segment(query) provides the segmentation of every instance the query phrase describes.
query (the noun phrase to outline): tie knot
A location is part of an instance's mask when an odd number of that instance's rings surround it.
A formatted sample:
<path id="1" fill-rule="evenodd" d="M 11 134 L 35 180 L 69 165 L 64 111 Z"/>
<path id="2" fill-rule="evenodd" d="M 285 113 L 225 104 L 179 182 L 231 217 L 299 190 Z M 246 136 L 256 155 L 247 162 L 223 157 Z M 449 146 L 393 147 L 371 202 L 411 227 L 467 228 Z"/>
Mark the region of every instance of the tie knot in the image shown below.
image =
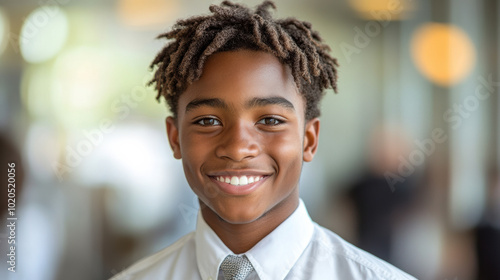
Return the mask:
<path id="1" fill-rule="evenodd" d="M 222 263 L 220 267 L 226 280 L 244 280 L 254 269 L 251 263 L 245 255 L 241 256 L 232 255 L 228 255 Z"/>

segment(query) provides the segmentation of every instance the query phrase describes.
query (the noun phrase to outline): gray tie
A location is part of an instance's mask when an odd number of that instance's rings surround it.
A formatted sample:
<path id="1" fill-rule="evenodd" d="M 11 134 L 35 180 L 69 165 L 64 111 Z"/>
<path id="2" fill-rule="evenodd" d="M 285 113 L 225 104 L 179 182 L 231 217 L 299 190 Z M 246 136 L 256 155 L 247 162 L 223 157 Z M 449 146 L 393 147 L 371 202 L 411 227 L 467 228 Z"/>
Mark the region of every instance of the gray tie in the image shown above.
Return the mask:
<path id="1" fill-rule="evenodd" d="M 232 255 L 228 255 L 222 263 L 220 267 L 226 280 L 244 280 L 254 269 L 251 263 L 245 255 L 241 256 Z"/>

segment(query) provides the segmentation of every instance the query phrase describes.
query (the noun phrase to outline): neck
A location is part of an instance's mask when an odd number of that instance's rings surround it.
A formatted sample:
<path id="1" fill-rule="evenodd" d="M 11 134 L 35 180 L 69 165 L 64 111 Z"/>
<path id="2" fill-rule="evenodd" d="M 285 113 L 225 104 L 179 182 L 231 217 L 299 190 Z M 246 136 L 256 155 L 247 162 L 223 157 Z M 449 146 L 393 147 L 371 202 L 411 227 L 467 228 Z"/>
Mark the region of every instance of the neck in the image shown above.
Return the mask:
<path id="1" fill-rule="evenodd" d="M 243 224 L 233 224 L 226 221 L 221 218 L 209 207 L 200 200 L 201 211 L 204 219 L 225 245 L 235 254 L 239 254 L 247 252 L 261 240 L 270 233 L 292 214 L 298 206 L 299 200 L 298 192 L 294 192 L 286 199 L 285 199 L 270 209 L 257 219 L 251 222 Z"/>

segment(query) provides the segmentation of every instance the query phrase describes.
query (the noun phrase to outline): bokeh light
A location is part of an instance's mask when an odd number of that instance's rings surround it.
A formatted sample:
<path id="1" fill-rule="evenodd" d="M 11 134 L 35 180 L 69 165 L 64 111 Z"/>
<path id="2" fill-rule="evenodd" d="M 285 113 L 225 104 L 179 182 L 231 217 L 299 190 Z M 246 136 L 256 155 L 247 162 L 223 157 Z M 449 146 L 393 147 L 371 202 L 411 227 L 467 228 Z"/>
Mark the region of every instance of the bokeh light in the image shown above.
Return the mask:
<path id="1" fill-rule="evenodd" d="M 91 124 L 99 121 L 110 108 L 107 107 L 109 99 L 114 92 L 112 89 L 113 73 L 114 66 L 112 53 L 96 47 L 78 47 L 67 51 L 59 55 L 54 65 L 52 74 L 51 97 L 52 109 L 58 121 L 69 127 L 80 125 Z"/>
<path id="2" fill-rule="evenodd" d="M 410 17 L 412 11 L 416 9 L 416 1 L 406 0 L 399 1 L 389 0 L 349 0 L 348 2 L 351 6 L 361 18 L 369 20 L 387 21 L 396 20 L 406 19 Z"/>
<path id="3" fill-rule="evenodd" d="M 38 8 L 28 15 L 23 24 L 19 38 L 20 51 L 23 57 L 27 62 L 34 63 L 44 62 L 52 58 L 61 51 L 67 39 L 69 26 L 67 17 L 63 10 L 56 6 L 43 6 Z"/>
<path id="4" fill-rule="evenodd" d="M 475 63 L 476 57 L 476 53 L 474 45 L 468 36 L 463 30 L 456 26 L 448 24 L 436 23 L 427 23 L 422 26 L 414 33 L 411 44 L 411 54 L 414 62 L 421 73 L 434 83 L 444 86 L 449 86 L 457 83 L 466 77 L 471 71 Z"/>

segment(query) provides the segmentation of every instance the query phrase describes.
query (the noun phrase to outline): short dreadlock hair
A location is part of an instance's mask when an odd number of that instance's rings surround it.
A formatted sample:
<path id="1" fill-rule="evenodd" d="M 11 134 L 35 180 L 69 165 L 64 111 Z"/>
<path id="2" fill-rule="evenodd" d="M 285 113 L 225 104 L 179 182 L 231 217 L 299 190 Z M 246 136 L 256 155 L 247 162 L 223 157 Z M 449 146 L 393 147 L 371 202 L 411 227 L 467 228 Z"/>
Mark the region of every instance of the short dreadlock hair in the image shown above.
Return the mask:
<path id="1" fill-rule="evenodd" d="M 324 94 L 323 90 L 331 87 L 337 93 L 337 60 L 329 55 L 330 48 L 324 43 L 318 33 L 312 29 L 309 22 L 300 21 L 295 18 L 273 19 L 269 7 L 276 9 L 275 4 L 271 1 L 265 1 L 252 10 L 245 6 L 228 1 L 224 1 L 219 5 L 211 5 L 209 9 L 213 14 L 192 17 L 187 19 L 178 20 L 171 31 L 161 34 L 157 38 L 175 39 L 161 50 L 150 65 L 151 69 L 157 67 L 155 74 L 149 85 L 155 84 L 155 88 L 158 92 L 156 99 L 165 98 L 175 119 L 177 116 L 177 110 L 179 97 L 192 82 L 200 78 L 207 58 L 216 53 L 244 49 L 268 52 L 278 58 L 280 62 L 290 67 L 295 83 L 306 102 L 305 119 L 309 120 L 320 115 L 319 102 Z"/>

